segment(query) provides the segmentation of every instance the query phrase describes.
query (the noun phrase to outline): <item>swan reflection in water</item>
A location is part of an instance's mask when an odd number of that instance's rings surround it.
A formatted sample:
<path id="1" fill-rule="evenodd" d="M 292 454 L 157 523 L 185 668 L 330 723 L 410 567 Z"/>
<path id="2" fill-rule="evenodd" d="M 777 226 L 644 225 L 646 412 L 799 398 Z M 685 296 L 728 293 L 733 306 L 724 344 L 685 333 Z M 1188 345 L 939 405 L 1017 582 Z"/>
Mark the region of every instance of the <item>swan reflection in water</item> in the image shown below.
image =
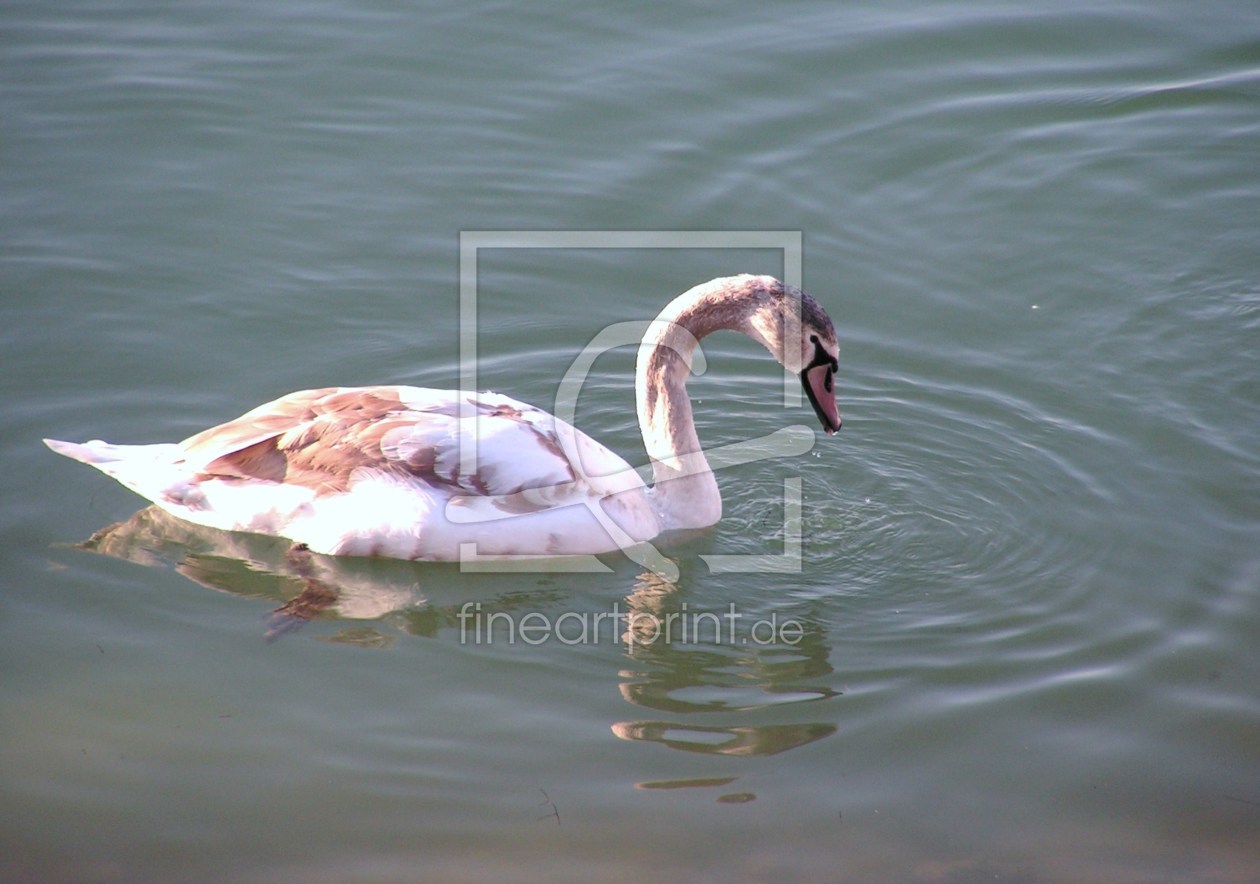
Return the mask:
<path id="1" fill-rule="evenodd" d="M 151 506 L 97 532 L 78 548 L 150 566 L 169 567 L 202 586 L 275 603 L 264 632 L 272 641 L 315 619 L 358 622 L 326 640 L 372 647 L 388 647 L 397 632 L 432 637 L 444 630 L 464 630 L 469 602 L 467 577 L 476 576 L 481 615 L 558 608 L 573 599 L 544 574 L 459 575 L 454 566 L 315 555 L 278 538 L 221 531 L 181 520 Z M 767 756 L 804 746 L 835 734 L 836 724 L 817 721 L 768 724 L 747 723 L 756 713 L 775 707 L 778 720 L 787 717 L 783 707 L 813 708 L 840 695 L 828 686 L 834 674 L 824 634 L 812 618 L 806 618 L 791 642 L 754 640 L 746 634 L 695 631 L 683 641 L 674 640 L 662 630 L 644 627 L 688 610 L 677 585 L 644 571 L 624 600 L 624 631 L 615 639 L 625 655 L 618 688 L 624 700 L 655 715 L 612 723 L 611 731 L 622 740 L 652 742 L 672 749 L 718 756 Z M 727 776 L 639 783 L 640 788 L 710 787 L 731 781 Z M 446 587 L 423 592 L 418 579 L 422 570 L 432 569 Z M 535 579 L 522 589 L 521 576 Z"/>
<path id="2" fill-rule="evenodd" d="M 168 567 L 202 586 L 249 598 L 278 600 L 283 602 L 271 612 L 265 635 L 271 641 L 318 617 L 333 617 L 349 621 L 374 621 L 423 605 L 424 597 L 417 582 L 396 581 L 354 568 L 350 561 L 312 554 L 279 538 L 209 529 L 174 517 L 154 505 L 140 510 L 127 520 L 104 527 L 78 546 L 82 549 L 154 567 Z M 369 644 L 389 645 L 389 638 L 376 630 L 346 632 L 344 639 Z"/>
<path id="3" fill-rule="evenodd" d="M 637 636 L 625 636 L 628 663 L 621 671 L 620 693 L 628 702 L 672 717 L 613 723 L 612 732 L 622 739 L 654 742 L 680 751 L 727 756 L 768 756 L 800 747 L 835 734 L 836 724 L 813 721 L 767 725 L 742 723 L 753 713 L 774 707 L 816 703 L 840 696 L 828 685 L 833 673 L 823 632 L 811 621 L 792 634 L 793 641 L 769 641 L 736 631 L 732 620 L 722 629 L 695 629 L 689 642 L 670 642 L 660 632 L 641 629 Z M 633 616 L 627 618 L 631 628 L 638 623 L 666 622 L 687 612 L 676 586 L 649 572 L 641 575 L 627 602 Z M 640 788 L 669 788 L 716 785 L 707 779 L 641 783 Z M 693 716 L 737 718 L 736 724 L 699 722 Z"/>

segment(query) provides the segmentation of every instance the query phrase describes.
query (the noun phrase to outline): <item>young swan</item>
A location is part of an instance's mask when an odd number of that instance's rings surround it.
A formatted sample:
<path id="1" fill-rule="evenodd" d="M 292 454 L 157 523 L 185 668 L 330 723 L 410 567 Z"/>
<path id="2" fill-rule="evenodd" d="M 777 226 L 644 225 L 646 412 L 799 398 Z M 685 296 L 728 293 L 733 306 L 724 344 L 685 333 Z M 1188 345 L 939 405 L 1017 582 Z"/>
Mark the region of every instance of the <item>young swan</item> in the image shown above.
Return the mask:
<path id="1" fill-rule="evenodd" d="M 598 554 L 649 540 L 666 530 L 709 527 L 721 518 L 721 497 L 697 436 L 685 384 L 697 341 L 714 331 L 731 328 L 761 342 L 786 369 L 798 375 L 823 428 L 830 436 L 842 426 L 833 388 L 839 349 L 831 319 L 813 298 L 770 277 L 743 275 L 716 279 L 693 288 L 667 305 L 642 339 L 636 371 L 637 414 L 655 480 L 650 488 L 624 459 L 557 417 L 504 395 L 399 386 L 315 389 L 289 394 L 176 444 L 121 445 L 44 440 L 54 451 L 96 467 L 175 516 L 204 526 L 284 536 L 320 553 L 457 561 L 463 544 L 475 544 L 479 556 Z M 475 437 L 475 468 L 469 471 L 461 459 L 461 441 Z"/>

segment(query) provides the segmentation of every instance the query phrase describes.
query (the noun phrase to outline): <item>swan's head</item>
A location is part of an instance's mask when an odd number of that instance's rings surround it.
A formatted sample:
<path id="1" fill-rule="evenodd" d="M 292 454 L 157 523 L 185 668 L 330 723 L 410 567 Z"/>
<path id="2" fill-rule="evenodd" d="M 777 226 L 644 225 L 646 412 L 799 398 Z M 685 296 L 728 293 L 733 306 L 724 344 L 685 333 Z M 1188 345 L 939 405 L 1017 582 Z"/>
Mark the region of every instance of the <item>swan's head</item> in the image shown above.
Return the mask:
<path id="1" fill-rule="evenodd" d="M 834 378 L 838 368 L 839 347 L 832 321 L 820 304 L 807 293 L 769 277 L 739 277 L 740 281 L 750 289 L 759 290 L 759 303 L 749 317 L 747 333 L 759 340 L 775 355 L 788 371 L 798 375 L 807 396 L 825 431 L 831 436 L 841 428 L 841 419 L 835 397 Z"/>
<path id="2" fill-rule="evenodd" d="M 826 434 L 833 435 L 842 427 L 833 381 L 838 367 L 839 346 L 831 318 L 812 296 L 773 277 L 744 274 L 715 279 L 692 288 L 666 306 L 644 337 L 638 366 L 642 420 L 652 422 L 657 400 L 657 389 L 670 369 L 679 373 L 674 382 L 682 385 L 689 370 L 703 371 L 693 364 L 693 354 L 699 339 L 720 329 L 736 330 L 762 343 L 786 370 L 798 376 Z"/>

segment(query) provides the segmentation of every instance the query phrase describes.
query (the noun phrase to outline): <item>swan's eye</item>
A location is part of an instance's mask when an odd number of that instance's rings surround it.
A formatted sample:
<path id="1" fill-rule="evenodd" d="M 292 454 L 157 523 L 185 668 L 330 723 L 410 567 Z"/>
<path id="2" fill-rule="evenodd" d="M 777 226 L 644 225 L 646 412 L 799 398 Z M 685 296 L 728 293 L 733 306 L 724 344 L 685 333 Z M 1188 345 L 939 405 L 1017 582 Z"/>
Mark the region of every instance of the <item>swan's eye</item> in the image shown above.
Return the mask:
<path id="1" fill-rule="evenodd" d="M 820 366 L 829 366 L 829 372 L 833 372 L 838 369 L 838 363 L 837 359 L 829 354 L 823 346 L 817 335 L 811 334 L 811 340 L 814 345 L 814 355 L 809 364 L 804 367 L 806 371 L 812 368 Z"/>

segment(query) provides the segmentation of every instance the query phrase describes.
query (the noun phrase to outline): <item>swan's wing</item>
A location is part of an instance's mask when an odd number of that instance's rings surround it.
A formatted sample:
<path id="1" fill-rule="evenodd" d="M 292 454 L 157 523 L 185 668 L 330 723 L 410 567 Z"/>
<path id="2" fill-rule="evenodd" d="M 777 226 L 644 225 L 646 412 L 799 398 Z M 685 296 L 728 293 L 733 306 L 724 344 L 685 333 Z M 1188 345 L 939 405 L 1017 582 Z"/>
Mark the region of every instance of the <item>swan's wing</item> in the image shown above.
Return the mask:
<path id="1" fill-rule="evenodd" d="M 330 399 L 336 405 L 335 395 L 344 391 L 339 388 L 322 388 L 292 393 L 261 405 L 233 420 L 202 431 L 180 442 L 179 446 L 190 464 L 201 465 L 277 436 L 316 418 Z"/>
<path id="2" fill-rule="evenodd" d="M 188 463 L 204 477 L 279 482 L 313 488 L 318 493 L 345 491 L 364 470 L 418 480 L 461 496 L 508 498 L 504 505 L 531 509 L 553 506 L 574 493 L 604 495 L 643 485 L 636 473 L 617 455 L 545 412 L 505 396 L 491 393 L 468 394 L 411 387 L 392 386 L 364 388 L 327 388 L 294 393 L 261 406 L 232 421 L 199 433 L 179 444 Z M 476 441 L 475 469 L 461 469 L 461 434 L 474 434 Z"/>

